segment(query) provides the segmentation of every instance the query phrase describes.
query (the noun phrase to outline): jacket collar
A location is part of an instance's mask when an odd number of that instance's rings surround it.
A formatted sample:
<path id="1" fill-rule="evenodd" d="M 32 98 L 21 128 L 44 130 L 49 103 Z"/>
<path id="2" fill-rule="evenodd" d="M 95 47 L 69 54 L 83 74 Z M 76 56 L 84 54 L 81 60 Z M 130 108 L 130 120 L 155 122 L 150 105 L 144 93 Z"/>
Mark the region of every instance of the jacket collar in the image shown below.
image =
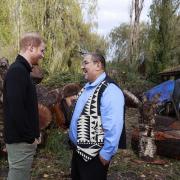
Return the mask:
<path id="1" fill-rule="evenodd" d="M 94 82 L 90 83 L 88 83 L 90 82 L 86 83 L 85 88 L 94 87 L 96 86 L 105 79 L 106 75 L 106 74 L 104 71 Z"/>
<path id="2" fill-rule="evenodd" d="M 24 65 L 29 72 L 33 71 L 32 70 L 32 68 L 26 59 L 22 56 L 18 54 L 17 58 L 16 56 L 16 61 Z"/>

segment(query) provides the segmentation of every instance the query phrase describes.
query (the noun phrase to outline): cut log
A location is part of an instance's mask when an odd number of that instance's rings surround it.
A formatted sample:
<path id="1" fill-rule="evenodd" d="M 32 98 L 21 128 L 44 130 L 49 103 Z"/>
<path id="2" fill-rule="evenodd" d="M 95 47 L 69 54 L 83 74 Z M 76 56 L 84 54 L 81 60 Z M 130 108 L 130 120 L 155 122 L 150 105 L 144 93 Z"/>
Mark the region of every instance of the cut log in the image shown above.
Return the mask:
<path id="1" fill-rule="evenodd" d="M 51 108 L 52 113 L 55 115 L 55 121 L 58 127 L 63 129 L 67 129 L 69 127 L 72 111 L 71 112 L 74 103 L 75 101 L 76 96 L 80 90 L 81 88 L 79 84 L 75 83 L 70 83 L 66 85 L 61 89 L 57 89 L 50 92 L 54 92 L 54 91 L 58 92 L 58 96 L 57 101 Z"/>
<path id="2" fill-rule="evenodd" d="M 125 98 L 125 102 L 126 106 L 131 107 L 137 108 L 140 104 L 140 101 L 134 94 L 127 90 L 123 90 L 123 91 Z"/>
<path id="3" fill-rule="evenodd" d="M 55 90 L 53 90 L 49 91 L 47 87 L 45 87 L 42 85 L 38 85 L 37 84 L 36 89 L 38 100 L 39 103 L 44 105 L 45 106 L 50 107 L 54 104 L 57 103 L 59 95 L 59 91 Z"/>
<path id="4" fill-rule="evenodd" d="M 39 125 L 41 130 L 46 128 L 50 123 L 52 120 L 52 116 L 51 112 L 48 107 L 47 107 L 42 104 L 38 104 L 39 118 Z"/>
<path id="5" fill-rule="evenodd" d="M 51 108 L 52 114 L 53 112 L 55 116 L 55 120 L 56 124 L 59 128 L 66 129 L 67 129 L 66 125 L 65 124 L 65 118 L 63 110 L 62 112 L 62 108 L 60 104 L 61 103 L 58 103 L 54 104 Z"/>
<path id="6" fill-rule="evenodd" d="M 39 108 L 40 123 L 42 124 L 43 128 L 48 127 L 47 126 L 49 121 L 49 118 L 51 118 L 53 114 L 54 116 L 55 121 L 57 125 L 57 126 L 61 128 L 66 129 L 68 128 L 66 120 L 69 119 L 69 111 L 70 107 L 64 106 L 63 101 L 66 101 L 66 98 L 77 95 L 80 89 L 80 87 L 78 84 L 74 83 L 69 83 L 71 84 L 68 84 L 62 88 L 56 89 L 49 91 L 48 88 L 45 87 L 41 85 L 37 85 L 36 87 L 38 99 L 38 103 L 42 105 Z M 72 99 L 70 100 L 74 102 L 74 98 L 70 98 Z M 47 124 L 46 126 L 45 123 L 47 120 Z M 50 116 L 51 113 L 51 117 Z"/>
<path id="7" fill-rule="evenodd" d="M 163 119 L 161 123 L 159 123 L 160 119 L 164 117 L 158 117 L 157 121 L 155 122 L 161 127 L 157 126 L 155 133 L 154 131 L 155 141 L 155 142 L 157 149 L 156 151 L 157 155 L 164 156 L 172 158 L 179 159 L 180 161 L 180 121 L 173 120 L 172 118 L 166 118 L 167 122 L 165 120 L 163 124 Z M 132 131 L 131 145 L 133 150 L 137 153 L 139 153 L 139 146 L 140 136 L 140 132 L 138 128 L 137 128 Z M 168 126 L 164 126 L 167 125 L 168 123 Z"/>
<path id="8" fill-rule="evenodd" d="M 77 95 L 80 90 L 81 90 L 81 86 L 79 84 L 75 83 L 70 83 L 68 84 L 63 87 L 62 94 L 62 98 L 71 97 L 69 96 Z"/>

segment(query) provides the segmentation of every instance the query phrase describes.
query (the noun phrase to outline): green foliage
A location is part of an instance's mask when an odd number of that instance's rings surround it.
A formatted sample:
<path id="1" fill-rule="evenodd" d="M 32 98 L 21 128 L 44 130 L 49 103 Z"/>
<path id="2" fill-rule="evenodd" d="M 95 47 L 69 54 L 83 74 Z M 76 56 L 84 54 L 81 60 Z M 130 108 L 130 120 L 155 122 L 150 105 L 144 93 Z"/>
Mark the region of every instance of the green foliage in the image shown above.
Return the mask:
<path id="1" fill-rule="evenodd" d="M 142 93 L 146 91 L 155 85 L 151 82 L 146 79 L 145 78 L 145 77 L 141 75 L 137 72 L 135 71 L 133 67 L 129 66 L 129 64 L 125 64 L 124 62 L 110 62 L 112 63 L 108 63 L 107 70 L 108 74 L 119 84 L 122 89 L 126 89 L 133 93 L 137 95 L 142 95 Z"/>
<path id="2" fill-rule="evenodd" d="M 58 73 L 54 73 L 53 75 L 47 77 L 43 83 L 47 86 L 50 87 L 55 87 L 53 88 L 59 87 L 63 87 L 65 84 L 70 83 L 78 83 L 83 84 L 84 82 L 82 74 L 78 73 L 64 72 L 56 72 Z"/>
<path id="3" fill-rule="evenodd" d="M 128 56 L 129 39 L 130 27 L 128 24 L 122 23 L 124 24 L 122 24 L 118 27 L 114 28 L 111 32 L 109 36 L 110 41 L 111 49 L 114 49 L 115 53 L 115 59 L 118 60 L 127 60 Z"/>
<path id="4" fill-rule="evenodd" d="M 68 144 L 68 136 L 67 132 L 65 132 L 59 129 L 51 129 L 48 134 L 47 144 L 46 147 L 46 151 L 54 153 L 58 157 L 59 163 L 62 167 L 68 169 L 70 166 L 71 157 L 71 153 L 70 148 Z"/>
<path id="5" fill-rule="evenodd" d="M 114 53 L 113 60 L 116 61 L 125 61 L 137 71 L 137 68 L 140 62 L 141 61 L 137 61 L 133 64 L 130 63 L 129 54 L 129 45 L 130 29 L 130 25 L 124 23 L 119 26 L 113 29 L 110 34 L 109 37 L 110 44 L 110 48 L 111 52 L 113 49 Z M 149 27 L 148 24 L 142 23 L 141 23 L 139 27 L 140 29 L 138 43 L 139 44 L 138 47 L 139 47 L 138 51 L 139 53 L 138 55 L 140 58 L 141 54 L 147 54 L 147 44 L 148 38 L 147 40 L 148 35 L 148 31 Z"/>
<path id="6" fill-rule="evenodd" d="M 5 56 L 3 57 L 8 57 L 12 52 L 12 47 L 11 45 L 13 33 L 12 30 L 12 24 L 10 22 L 11 17 L 10 16 L 10 10 L 8 6 L 7 5 L 6 6 L 7 2 L 6 0 L 1 0 L 0 3 L 0 57 Z"/>

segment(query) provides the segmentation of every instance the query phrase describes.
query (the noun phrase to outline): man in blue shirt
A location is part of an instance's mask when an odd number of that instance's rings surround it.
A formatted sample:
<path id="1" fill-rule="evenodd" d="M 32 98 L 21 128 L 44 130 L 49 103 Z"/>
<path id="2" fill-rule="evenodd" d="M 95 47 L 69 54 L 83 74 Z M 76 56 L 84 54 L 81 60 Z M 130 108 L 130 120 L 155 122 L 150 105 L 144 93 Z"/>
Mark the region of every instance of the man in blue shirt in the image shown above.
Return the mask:
<path id="1" fill-rule="evenodd" d="M 106 179 L 108 167 L 113 155 L 115 154 L 118 148 L 119 141 L 122 131 L 123 127 L 124 109 L 124 97 L 122 92 L 118 86 L 106 75 L 105 70 L 105 61 L 104 57 L 96 53 L 87 53 L 84 57 L 81 67 L 84 75 L 84 78 L 88 81 L 84 87 L 78 95 L 71 121 L 69 134 L 70 140 L 74 148 L 72 160 L 72 164 L 71 175 L 73 180 L 101 180 Z"/>

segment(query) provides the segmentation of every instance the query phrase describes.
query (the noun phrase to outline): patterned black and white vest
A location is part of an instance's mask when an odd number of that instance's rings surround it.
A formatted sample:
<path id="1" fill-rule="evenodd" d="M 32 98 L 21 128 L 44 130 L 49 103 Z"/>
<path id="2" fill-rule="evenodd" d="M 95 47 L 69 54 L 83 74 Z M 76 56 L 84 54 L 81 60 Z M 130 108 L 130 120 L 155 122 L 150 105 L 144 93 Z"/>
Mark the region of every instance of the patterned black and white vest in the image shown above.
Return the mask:
<path id="1" fill-rule="evenodd" d="M 108 85 L 108 81 L 104 80 L 97 86 L 94 92 L 89 98 L 85 105 L 81 114 L 77 122 L 77 152 L 82 156 L 85 161 L 89 161 L 90 160 L 98 154 L 103 145 L 104 141 L 104 134 L 102 126 L 100 108 L 100 98 L 105 89 Z M 82 89 L 78 96 L 80 96 L 82 93 L 84 89 Z"/>

